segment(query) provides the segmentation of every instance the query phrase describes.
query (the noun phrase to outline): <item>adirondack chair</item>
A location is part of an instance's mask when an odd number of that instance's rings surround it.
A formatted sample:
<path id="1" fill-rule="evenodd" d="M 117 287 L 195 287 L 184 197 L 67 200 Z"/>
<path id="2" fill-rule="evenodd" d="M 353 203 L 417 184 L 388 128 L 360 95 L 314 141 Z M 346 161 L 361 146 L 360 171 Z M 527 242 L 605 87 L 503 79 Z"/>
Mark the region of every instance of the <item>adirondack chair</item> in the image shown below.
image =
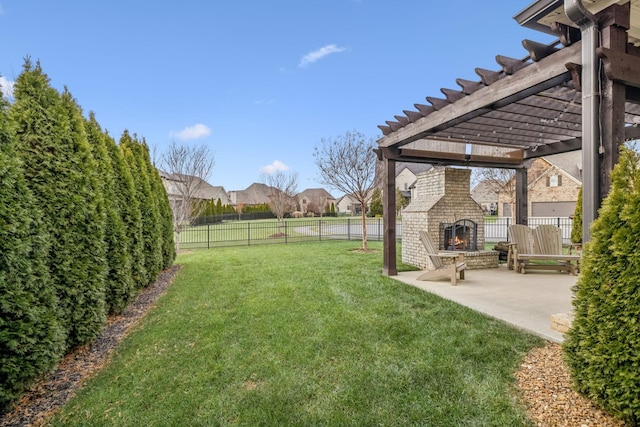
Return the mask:
<path id="1" fill-rule="evenodd" d="M 507 258 L 507 265 L 509 269 L 514 269 L 519 272 L 519 265 L 518 254 L 533 254 L 537 252 L 534 245 L 534 240 L 531 228 L 525 225 L 519 224 L 509 225 L 508 232 L 511 241 Z"/>
<path id="2" fill-rule="evenodd" d="M 527 226 L 517 224 L 509 227 L 509 233 L 514 244 L 512 252 L 513 260 L 513 264 L 516 271 L 525 274 L 527 269 L 548 269 L 564 271 L 576 276 L 580 257 L 579 255 L 564 255 L 562 249 L 562 237 L 560 228 L 552 225 L 542 225 L 533 230 Z M 538 263 L 541 261 L 545 261 L 545 263 Z"/>
<path id="3" fill-rule="evenodd" d="M 467 265 L 464 261 L 464 255 L 462 252 L 450 253 L 439 253 L 431 237 L 424 231 L 419 231 L 419 237 L 427 252 L 427 255 L 435 268 L 425 272 L 418 276 L 416 280 L 431 280 L 442 277 L 451 276 L 451 285 L 457 285 L 457 277 L 459 273 L 460 280 L 464 280 L 464 270 Z M 452 261 L 448 264 L 443 263 L 442 258 L 448 258 Z"/>

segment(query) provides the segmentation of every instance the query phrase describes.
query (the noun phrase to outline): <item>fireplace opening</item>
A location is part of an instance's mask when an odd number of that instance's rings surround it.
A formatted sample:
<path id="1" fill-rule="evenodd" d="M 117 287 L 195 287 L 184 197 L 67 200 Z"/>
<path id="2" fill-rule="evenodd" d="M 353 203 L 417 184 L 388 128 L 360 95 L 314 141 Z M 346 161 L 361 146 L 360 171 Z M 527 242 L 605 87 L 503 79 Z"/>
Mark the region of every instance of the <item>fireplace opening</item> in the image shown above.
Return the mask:
<path id="1" fill-rule="evenodd" d="M 477 245 L 477 223 L 468 219 L 464 219 L 451 223 L 441 223 L 439 230 L 439 250 L 458 251 L 474 251 L 478 250 Z"/>

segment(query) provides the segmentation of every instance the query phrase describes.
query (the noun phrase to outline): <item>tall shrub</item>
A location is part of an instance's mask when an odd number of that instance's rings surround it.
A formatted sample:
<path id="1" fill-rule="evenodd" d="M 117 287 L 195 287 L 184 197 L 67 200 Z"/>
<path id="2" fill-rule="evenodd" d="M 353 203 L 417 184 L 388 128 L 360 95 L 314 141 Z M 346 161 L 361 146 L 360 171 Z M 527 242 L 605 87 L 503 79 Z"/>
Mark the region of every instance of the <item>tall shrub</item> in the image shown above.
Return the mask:
<path id="1" fill-rule="evenodd" d="M 564 344 L 564 354 L 578 390 L 621 418 L 636 426 L 640 421 L 640 280 L 640 197 L 640 154 L 627 149 L 622 149 L 619 161 L 612 173 L 612 188 L 591 228 L 591 240 L 585 248 L 581 265 L 582 270 L 576 286 L 574 302 L 575 318 Z"/>
<path id="2" fill-rule="evenodd" d="M 127 251 L 130 258 L 130 271 L 132 286 L 136 289 L 142 288 L 147 283 L 146 279 L 147 275 L 144 265 L 144 245 L 142 227 L 142 216 L 139 201 L 137 197 L 133 177 L 124 157 L 121 147 L 116 144 L 115 140 L 110 137 L 107 140 L 107 148 L 110 158 L 114 176 L 114 189 L 115 203 L 117 204 L 123 220 L 126 238 Z"/>
<path id="3" fill-rule="evenodd" d="M 129 252 L 129 246 L 123 218 L 122 205 L 119 201 L 116 192 L 116 179 L 107 145 L 116 143 L 109 140 L 109 136 L 102 130 L 93 113 L 90 113 L 89 118 L 85 123 L 87 137 L 97 164 L 98 182 L 105 201 L 104 205 L 106 220 L 106 232 L 105 236 L 107 271 L 105 286 L 105 295 L 107 308 L 110 313 L 117 314 L 121 313 L 134 296 L 134 288 L 131 273 L 131 256 Z"/>
<path id="4" fill-rule="evenodd" d="M 33 381 L 53 367 L 64 351 L 64 333 L 59 324 L 56 307 L 57 301 L 47 268 L 48 239 L 42 223 L 41 213 L 24 179 L 21 166 L 14 149 L 15 136 L 8 119 L 6 101 L 0 97 L 0 414 L 4 413 L 10 406 Z"/>
<path id="5" fill-rule="evenodd" d="M 145 143 L 144 147 L 144 162 L 147 167 L 147 171 L 149 176 L 152 195 L 156 202 L 161 239 L 162 269 L 168 268 L 172 266 L 176 256 L 174 240 L 173 217 L 167 193 L 159 173 L 151 161 L 148 148 Z"/>
<path id="6" fill-rule="evenodd" d="M 68 349 L 87 342 L 98 334 L 106 320 L 104 281 L 106 270 L 104 240 L 104 216 L 95 174 L 96 168 L 84 130 L 83 119 L 79 108 L 68 92 L 61 95 L 50 86 L 48 77 L 42 70 L 39 63 L 34 66 L 26 59 L 23 71 L 17 79 L 14 88 L 15 101 L 9 112 L 16 126 L 17 150 L 24 163 L 24 172 L 28 184 L 42 210 L 46 230 L 51 238 L 48 265 L 59 302 L 60 319 L 67 336 L 66 341 Z"/>
<path id="7" fill-rule="evenodd" d="M 134 180 L 136 195 L 139 201 L 142 223 L 142 235 L 144 251 L 144 265 L 147 275 L 143 287 L 154 281 L 162 267 L 162 256 L 161 233 L 157 203 L 152 193 L 148 170 L 145 160 L 144 152 L 146 148 L 136 137 L 131 137 L 126 130 L 120 143 L 124 156 L 125 160 L 129 167 Z"/>
<path id="8" fill-rule="evenodd" d="M 574 214 L 570 239 L 572 243 L 577 244 L 582 243 L 582 188 L 581 186 L 580 188 Z"/>

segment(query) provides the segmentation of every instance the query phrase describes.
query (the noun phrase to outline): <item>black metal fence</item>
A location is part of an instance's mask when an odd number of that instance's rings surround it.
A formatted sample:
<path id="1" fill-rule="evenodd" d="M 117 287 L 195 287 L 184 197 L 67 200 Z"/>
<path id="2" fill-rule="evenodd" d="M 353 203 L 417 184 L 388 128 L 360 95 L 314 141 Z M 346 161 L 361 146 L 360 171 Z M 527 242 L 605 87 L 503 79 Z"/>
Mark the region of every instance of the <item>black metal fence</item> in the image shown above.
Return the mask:
<path id="1" fill-rule="evenodd" d="M 485 243 L 490 243 L 510 240 L 508 233 L 508 227 L 514 223 L 512 219 L 507 217 L 502 217 L 500 218 L 489 218 L 485 220 L 484 228 L 485 234 Z M 527 219 L 529 227 L 534 228 L 539 225 L 547 224 L 559 227 L 562 231 L 563 244 L 571 244 L 570 239 L 573 222 L 573 218 L 561 217 L 535 217 Z"/>
<path id="2" fill-rule="evenodd" d="M 231 221 L 189 226 L 184 227 L 180 237 L 180 247 L 184 249 L 193 248 L 209 248 L 229 246 L 247 246 L 254 245 L 292 243 L 313 241 L 348 240 L 362 240 L 362 218 L 329 218 L 286 219 L 281 222 L 274 220 L 248 221 Z M 487 218 L 484 224 L 485 244 L 489 244 L 509 240 L 508 227 L 514 222 L 509 218 Z M 564 243 L 569 244 L 573 219 L 556 217 L 558 218 L 529 218 L 529 227 L 533 227 L 543 224 L 552 224 L 561 228 Z M 375 241 L 383 241 L 383 218 L 369 218 L 365 220 L 368 240 Z M 398 221 L 396 225 L 396 234 L 398 239 L 402 239 L 402 222 Z"/>
<path id="3" fill-rule="evenodd" d="M 253 221 L 235 221 L 188 226 L 183 227 L 180 237 L 180 247 L 184 249 L 193 248 L 207 248 L 229 246 L 239 246 L 331 240 L 361 240 L 363 229 L 361 219 L 351 218 L 309 218 L 305 219 L 286 219 L 281 222 L 275 220 Z M 383 223 L 382 218 L 372 218 L 366 220 L 367 239 L 373 241 L 383 241 Z"/>

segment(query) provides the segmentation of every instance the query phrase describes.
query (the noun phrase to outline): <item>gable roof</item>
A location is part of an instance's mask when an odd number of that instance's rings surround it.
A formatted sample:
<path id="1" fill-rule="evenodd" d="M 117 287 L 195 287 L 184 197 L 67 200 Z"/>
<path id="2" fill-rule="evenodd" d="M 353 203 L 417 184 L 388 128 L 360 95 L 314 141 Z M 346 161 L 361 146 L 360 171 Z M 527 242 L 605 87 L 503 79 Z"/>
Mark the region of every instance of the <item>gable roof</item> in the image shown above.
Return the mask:
<path id="1" fill-rule="evenodd" d="M 306 189 L 296 195 L 296 198 L 300 199 L 306 197 L 311 200 L 318 200 L 322 198 L 329 200 L 335 200 L 335 198 L 327 191 L 323 188 L 313 188 L 309 189 Z"/>
<path id="2" fill-rule="evenodd" d="M 578 151 L 563 153 L 545 157 L 543 158 L 551 164 L 569 175 L 578 182 L 582 182 L 582 150 Z"/>

